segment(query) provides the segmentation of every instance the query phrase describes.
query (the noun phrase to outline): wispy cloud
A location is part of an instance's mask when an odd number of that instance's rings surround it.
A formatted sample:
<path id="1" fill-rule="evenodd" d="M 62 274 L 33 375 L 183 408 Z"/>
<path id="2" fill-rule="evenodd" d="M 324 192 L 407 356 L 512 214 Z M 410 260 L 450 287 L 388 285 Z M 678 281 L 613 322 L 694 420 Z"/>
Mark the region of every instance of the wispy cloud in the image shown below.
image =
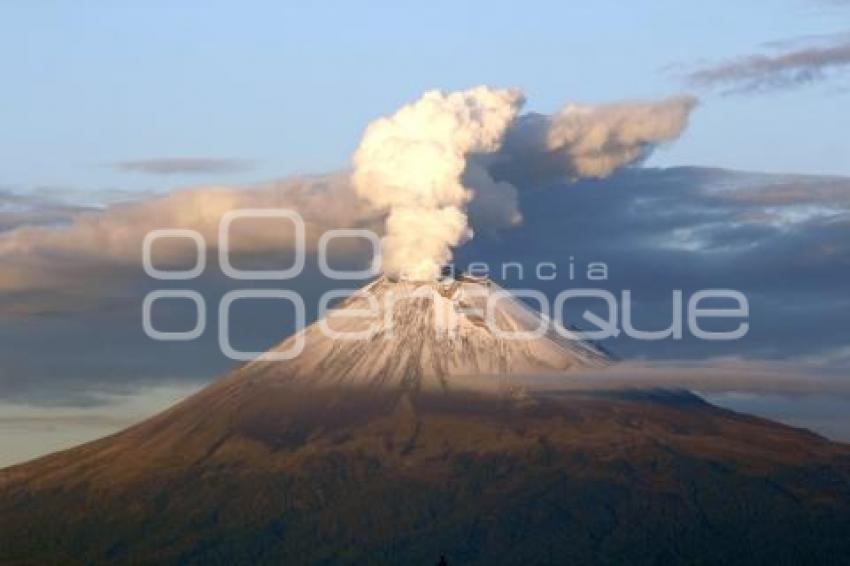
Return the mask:
<path id="1" fill-rule="evenodd" d="M 686 78 L 694 86 L 708 88 L 721 88 L 727 93 L 748 93 L 791 88 L 824 80 L 832 73 L 850 66 L 850 38 L 845 34 L 837 34 L 828 39 L 824 36 L 819 36 L 810 42 L 799 39 L 790 44 L 785 42 L 770 44 L 785 49 L 782 53 L 760 54 L 752 54 L 705 66 L 689 73 Z"/>
<path id="2" fill-rule="evenodd" d="M 814 364 L 798 364 L 783 362 L 730 360 L 687 362 L 679 361 L 624 362 L 603 369 L 577 372 L 565 376 L 529 375 L 524 383 L 531 390 L 555 391 L 562 390 L 589 390 L 680 389 L 698 391 L 704 393 L 768 393 L 795 396 L 819 394 L 850 398 L 850 376 L 846 369 Z"/>
<path id="3" fill-rule="evenodd" d="M 64 404 L 37 404 L 17 403 L 8 399 L 0 400 L 0 468 L 30 459 L 44 454 L 90 441 L 121 430 L 171 405 L 198 390 L 199 384 L 190 385 L 170 383 L 126 391 L 120 394 L 100 395 L 96 403 L 81 405 L 64 399 Z"/>
<path id="4" fill-rule="evenodd" d="M 93 209 L 90 207 L 69 202 L 51 195 L 40 194 L 32 192 L 26 193 L 0 187 L 0 233 L 24 226 L 60 226 L 70 223 L 75 215 Z"/>
<path id="5" fill-rule="evenodd" d="M 161 175 L 186 174 L 222 174 L 242 172 L 251 169 L 255 166 L 255 162 L 245 159 L 196 157 L 198 158 L 158 158 L 139 160 L 122 161 L 114 164 L 115 168 L 122 171 Z"/>

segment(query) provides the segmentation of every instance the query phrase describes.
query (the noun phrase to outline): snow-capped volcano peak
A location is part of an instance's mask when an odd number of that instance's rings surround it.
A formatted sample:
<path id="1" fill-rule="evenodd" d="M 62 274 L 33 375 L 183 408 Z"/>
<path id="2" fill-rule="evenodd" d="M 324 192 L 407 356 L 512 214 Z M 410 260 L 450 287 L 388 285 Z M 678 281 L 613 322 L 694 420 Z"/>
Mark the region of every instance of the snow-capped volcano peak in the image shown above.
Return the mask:
<path id="1" fill-rule="evenodd" d="M 395 281 L 382 277 L 354 293 L 327 312 L 326 316 L 271 349 L 267 355 L 245 366 L 241 372 L 257 378 L 306 380 L 327 384 L 352 384 L 361 383 L 418 387 L 430 385 L 448 386 L 452 377 L 475 375 L 516 375 L 547 372 L 559 372 L 602 366 L 609 362 L 608 356 L 591 344 L 561 335 L 539 314 L 489 280 L 462 276 L 458 279 L 444 279 L 436 281 Z M 288 361 L 274 361 L 275 354 L 301 348 L 301 353 Z"/>

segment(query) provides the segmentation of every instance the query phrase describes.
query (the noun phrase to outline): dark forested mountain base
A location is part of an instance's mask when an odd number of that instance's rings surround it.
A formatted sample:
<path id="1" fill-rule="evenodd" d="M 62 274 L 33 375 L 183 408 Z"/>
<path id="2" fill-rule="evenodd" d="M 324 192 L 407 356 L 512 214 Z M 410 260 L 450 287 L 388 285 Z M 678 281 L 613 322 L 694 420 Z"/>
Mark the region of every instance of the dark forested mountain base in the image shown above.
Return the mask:
<path id="1" fill-rule="evenodd" d="M 687 393 L 577 393 L 505 397 L 351 389 L 314 389 L 276 384 L 246 384 L 225 380 L 171 410 L 118 435 L 0 472 L 0 562 L 4 564 L 142 563 L 159 564 L 437 564 L 443 555 L 447 564 L 837 564 L 850 562 L 850 449 L 807 432 L 716 408 Z"/>

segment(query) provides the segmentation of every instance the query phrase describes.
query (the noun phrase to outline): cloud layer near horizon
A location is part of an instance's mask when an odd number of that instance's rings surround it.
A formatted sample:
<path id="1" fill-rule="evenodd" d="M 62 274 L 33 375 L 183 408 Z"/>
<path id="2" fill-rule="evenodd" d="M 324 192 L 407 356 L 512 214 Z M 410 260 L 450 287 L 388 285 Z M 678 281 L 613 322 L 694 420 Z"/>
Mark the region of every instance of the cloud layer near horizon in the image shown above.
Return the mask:
<path id="1" fill-rule="evenodd" d="M 515 377 L 530 389 L 548 393 L 585 392 L 618 395 L 642 395 L 645 391 L 686 389 L 694 391 L 713 404 L 807 428 L 837 440 L 850 441 L 850 378 L 824 367 L 787 364 L 721 361 L 713 363 L 650 362 L 626 363 L 607 369 L 565 376 L 533 375 Z M 198 390 L 202 384 L 195 383 L 149 385 L 115 394 L 102 394 L 81 403 L 65 398 L 46 404 L 0 402 L 0 468 L 114 433 L 163 410 Z M 505 385 L 503 376 L 482 376 L 464 385 L 477 389 L 493 387 L 497 391 Z"/>
<path id="2" fill-rule="evenodd" d="M 607 178 L 518 192 L 524 223 L 489 234 L 474 225 L 481 235 L 458 250 L 458 266 L 481 260 L 491 266 L 494 279 L 501 280 L 500 264 L 520 261 L 527 277 L 502 281 L 507 288 L 536 288 L 551 298 L 568 287 L 603 287 L 618 296 L 624 288 L 633 291 L 635 327 L 649 330 L 669 327 L 672 289 L 684 289 L 685 296 L 700 288 L 731 288 L 743 291 L 750 301 L 750 333 L 740 341 L 722 343 L 688 340 L 637 343 L 622 337 L 602 344 L 624 359 L 706 359 L 734 356 L 745 359 L 793 360 L 850 367 L 846 328 L 850 313 L 845 283 L 850 279 L 850 178 L 770 175 L 697 168 L 626 169 Z M 147 340 L 140 325 L 141 298 L 161 282 L 151 282 L 142 274 L 137 257 L 117 262 L 102 262 L 78 274 L 61 265 L 44 265 L 44 288 L 4 294 L 0 322 L 0 395 L 6 398 L 86 402 L 86 392 L 137 387 L 168 380 L 203 381 L 232 365 L 219 351 L 216 338 L 217 301 L 222 293 L 246 282 L 224 281 L 213 263 L 203 277 L 189 282 L 175 282 L 175 287 L 198 289 L 207 300 L 209 328 L 196 343 L 164 343 Z M 240 350 L 263 350 L 292 331 L 291 316 L 265 302 L 247 303 L 232 315 L 242 321 L 239 327 Z M 308 265 L 299 279 L 266 285 L 301 292 L 312 320 L 321 292 L 350 285 L 321 278 L 308 254 Z M 183 329 L 193 326 L 194 309 L 176 307 L 156 313 L 157 327 Z M 286 235 L 276 231 L 280 240 L 262 240 L 268 252 L 254 256 L 258 270 L 277 267 Z M 611 274 L 606 282 L 588 282 L 584 277 L 585 265 L 592 261 L 605 261 Z M 539 281 L 532 275 L 537 262 L 554 262 L 559 270 L 554 281 Z M 359 268 L 369 257 L 362 249 L 336 255 L 332 260 L 351 262 Z M 301 180 L 285 186 L 311 194 L 317 181 Z M 579 311 L 566 313 L 568 321 L 589 329 Z M 324 207 L 345 204 L 307 198 L 321 211 Z M 147 216 L 160 219 L 159 204 L 145 209 Z M 571 257 L 576 265 L 576 279 L 570 279 Z M 318 215 L 312 232 L 316 234 L 324 216 Z M 176 202 L 196 202 L 182 196 Z"/>
<path id="3" fill-rule="evenodd" d="M 820 365 L 769 362 L 765 361 L 719 360 L 685 363 L 678 361 L 623 362 L 604 369 L 575 372 L 567 375 L 531 375 L 523 378 L 529 389 L 543 391 L 606 391 L 666 389 L 683 389 L 709 394 L 731 393 L 772 394 L 789 396 L 822 395 L 838 396 L 850 400 L 850 375 L 848 371 Z"/>
<path id="4" fill-rule="evenodd" d="M 220 219 L 225 212 L 237 209 L 263 209 L 284 208 L 297 210 L 304 219 L 308 246 L 312 249 L 323 231 L 331 228 L 356 226 L 369 227 L 374 219 L 349 189 L 347 175 L 336 174 L 320 177 L 291 179 L 247 188 L 216 186 L 185 190 L 132 202 L 113 204 L 101 210 L 90 210 L 65 216 L 60 226 L 20 224 L 0 235 L 0 312 L 28 312 L 29 297 L 37 297 L 30 306 L 36 311 L 59 309 L 70 299 L 75 304 L 85 295 L 85 302 L 94 301 L 111 288 L 129 284 L 128 279 L 140 277 L 142 242 L 150 230 L 176 228 L 198 231 L 211 249 L 217 249 Z M 231 233 L 230 248 L 235 255 L 259 255 L 292 249 L 294 232 L 288 224 L 283 222 L 246 222 Z M 179 265 L 194 253 L 194 248 L 177 239 L 167 239 L 157 248 L 156 263 L 162 268 Z"/>

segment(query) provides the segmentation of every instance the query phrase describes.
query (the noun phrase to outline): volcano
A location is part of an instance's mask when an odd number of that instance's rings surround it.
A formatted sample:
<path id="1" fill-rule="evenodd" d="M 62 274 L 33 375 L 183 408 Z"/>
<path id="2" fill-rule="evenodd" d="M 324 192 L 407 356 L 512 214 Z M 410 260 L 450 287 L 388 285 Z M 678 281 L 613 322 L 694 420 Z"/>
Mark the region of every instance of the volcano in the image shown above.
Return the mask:
<path id="1" fill-rule="evenodd" d="M 590 379 L 585 390 L 524 390 L 523 376 L 605 366 L 612 359 L 594 345 L 570 339 L 568 332 L 536 331 L 541 317 L 488 281 L 393 282 L 382 277 L 340 304 L 323 319 L 172 408 L 116 435 L 0 471 L 0 564 L 437 564 L 442 556 L 448 564 L 768 564 L 844 563 L 850 554 L 850 448 L 802 430 L 714 407 L 688 391 L 596 391 Z M 288 361 L 272 360 L 300 343 L 304 352 Z M 327 334 L 327 327 L 346 334 L 365 333 L 358 341 Z M 493 296 L 489 318 L 481 310 Z"/>
<path id="2" fill-rule="evenodd" d="M 553 373 L 605 366 L 612 360 L 608 354 L 562 327 L 557 331 L 551 322 L 490 280 L 463 276 L 435 281 L 393 281 L 382 277 L 353 294 L 321 320 L 272 349 L 260 360 L 245 367 L 241 373 L 254 379 L 289 379 L 334 385 L 378 385 L 410 389 L 431 388 L 448 389 L 454 379 L 466 376 Z M 280 353 L 293 351 L 300 342 L 304 351 L 284 364 L 274 360 Z"/>

